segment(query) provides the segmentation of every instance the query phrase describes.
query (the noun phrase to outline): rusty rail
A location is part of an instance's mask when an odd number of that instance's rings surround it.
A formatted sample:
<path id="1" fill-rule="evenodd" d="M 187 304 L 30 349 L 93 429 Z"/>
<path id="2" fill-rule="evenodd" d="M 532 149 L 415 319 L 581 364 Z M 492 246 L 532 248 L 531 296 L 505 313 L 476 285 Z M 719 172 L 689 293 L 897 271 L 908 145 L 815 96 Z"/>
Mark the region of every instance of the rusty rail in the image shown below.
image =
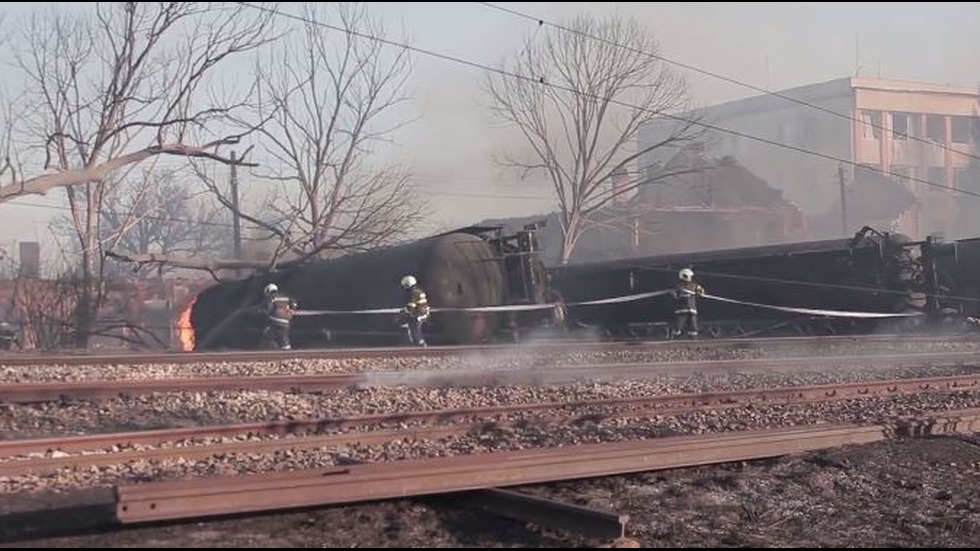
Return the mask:
<path id="1" fill-rule="evenodd" d="M 295 391 L 309 392 L 350 386 L 363 382 L 363 375 L 356 373 L 332 373 L 308 375 L 279 375 L 263 376 L 143 379 L 73 381 L 68 382 L 22 383 L 0 384 L 0 403 L 29 403 L 51 401 L 63 399 L 103 399 L 126 395 L 140 395 L 170 392 L 206 392 L 244 390 Z"/>
<path id="2" fill-rule="evenodd" d="M 115 364 L 138 365 L 167 363 L 174 364 L 237 362 L 267 362 L 292 360 L 341 359 L 399 357 L 434 357 L 488 353 L 511 353 L 523 350 L 522 345 L 500 344 L 490 345 L 438 346 L 423 348 L 407 347 L 307 349 L 249 351 L 173 352 L 93 354 L 88 353 L 47 355 L 0 353 L 0 366 L 97 365 Z M 980 342 L 976 337 L 939 337 L 920 335 L 852 335 L 838 336 L 710 339 L 693 341 L 572 341 L 541 342 L 533 344 L 533 350 L 548 352 L 630 351 L 658 350 L 668 348 L 766 348 L 780 346 L 818 346 L 841 343 L 907 342 L 911 341 L 930 342 Z"/>
<path id="3" fill-rule="evenodd" d="M 586 537 L 604 540 L 613 540 L 625 538 L 626 527 L 630 519 L 629 515 L 620 515 L 595 509 L 502 489 L 486 489 L 449 496 L 462 505 L 479 507 L 499 516 L 534 523 L 540 526 L 579 534 Z"/>
<path id="4" fill-rule="evenodd" d="M 980 390 L 980 375 L 880 381 L 789 388 L 755 389 L 737 391 L 526 404 L 415 412 L 395 415 L 375 415 L 307 420 L 131 432 L 127 433 L 6 441 L 0 441 L 0 457 L 40 455 L 52 452 L 82 451 L 113 447 L 123 450 L 110 453 L 16 459 L 0 462 L 0 477 L 52 472 L 60 468 L 115 464 L 136 460 L 149 460 L 176 457 L 194 459 L 229 453 L 269 453 L 283 449 L 311 449 L 360 443 L 370 445 L 408 438 L 431 440 L 466 433 L 486 424 L 488 418 L 510 414 L 555 410 L 555 416 L 536 420 L 543 423 L 567 421 L 576 410 L 620 407 L 625 411 L 600 414 L 591 411 L 587 415 L 600 417 L 635 416 L 649 413 L 676 414 L 704 408 L 733 408 L 762 403 L 792 404 L 920 393 Z M 458 419 L 477 419 L 471 422 L 447 426 L 403 426 L 393 430 L 376 430 L 319 436 L 172 447 L 143 450 L 124 449 L 139 445 L 154 445 L 197 438 L 246 435 L 303 433 L 310 431 L 430 421 L 449 422 Z M 505 428 L 519 423 L 506 420 L 494 420 L 494 427 Z"/>
<path id="5" fill-rule="evenodd" d="M 660 362 L 609 363 L 485 370 L 459 370 L 340 373 L 304 375 L 105 380 L 62 382 L 0 384 L 0 403 L 27 403 L 69 399 L 101 399 L 119 396 L 181 391 L 204 392 L 228 390 L 317 391 L 354 385 L 373 386 L 395 386 L 406 384 L 431 387 L 488 386 L 511 384 L 565 384 L 585 379 L 621 379 L 692 373 L 757 372 L 810 369 L 905 367 L 925 365 L 942 366 L 980 366 L 980 352 L 955 352 L 885 355 L 818 357 Z"/>
<path id="6" fill-rule="evenodd" d="M 851 444 L 864 444 L 883 440 L 900 431 L 889 425 L 844 426 L 816 426 L 704 436 L 670 437 L 651 441 L 587 445 L 339 467 L 289 472 L 155 483 L 116 487 L 116 518 L 124 524 L 348 503 L 587 478 L 773 457 Z M 949 412 L 901 421 L 898 426 L 915 427 L 904 431 L 912 435 L 928 430 L 955 431 L 976 430 L 980 425 L 980 408 L 958 412 Z"/>
<path id="7" fill-rule="evenodd" d="M 116 487 L 117 518 L 122 524 L 348 503 L 568 480 L 735 461 L 759 459 L 850 444 L 861 444 L 884 440 L 889 434 L 884 426 L 837 426 L 800 428 L 707 436 L 674 437 L 642 442 L 585 445 L 479 455 L 384 463 L 260 475 L 225 477 Z"/>
<path id="8" fill-rule="evenodd" d="M 980 412 L 979 408 L 900 420 L 894 424 L 866 427 L 844 426 L 728 434 L 721 437 L 677 437 L 639 445 L 605 444 L 529 452 L 508 452 L 482 458 L 465 457 L 393 463 L 334 469 L 318 469 L 302 472 L 152 484 L 115 488 L 115 504 L 107 504 L 106 511 L 115 521 L 130 524 L 161 518 L 173 519 L 203 517 L 221 514 L 347 502 L 343 490 L 370 494 L 365 500 L 407 489 L 414 495 L 441 491 L 436 487 L 453 484 L 484 485 L 492 477 L 504 480 L 501 484 L 517 484 L 514 475 L 539 481 L 561 480 L 596 476 L 596 472 L 618 474 L 692 465 L 699 459 L 707 463 L 768 457 L 848 443 L 876 442 L 895 434 L 919 435 L 975 432 L 980 430 Z M 62 535 L 71 535 L 73 530 L 102 530 L 111 527 L 100 503 L 92 506 L 4 515 L 6 530 L 0 530 L 0 541 L 9 542 L 37 536 L 53 528 Z M 229 501 L 218 501 L 221 511 L 208 507 L 207 502 L 223 494 L 230 495 Z M 75 519 L 87 519 L 79 527 L 66 527 L 66 523 Z M 557 511 L 559 525 L 572 520 Z M 370 487 L 357 485 L 358 479 L 372 483 Z M 466 481 L 467 470 L 473 472 L 472 480 Z M 154 504 L 166 505 L 159 510 Z M 61 520 L 44 522 L 53 517 Z"/>

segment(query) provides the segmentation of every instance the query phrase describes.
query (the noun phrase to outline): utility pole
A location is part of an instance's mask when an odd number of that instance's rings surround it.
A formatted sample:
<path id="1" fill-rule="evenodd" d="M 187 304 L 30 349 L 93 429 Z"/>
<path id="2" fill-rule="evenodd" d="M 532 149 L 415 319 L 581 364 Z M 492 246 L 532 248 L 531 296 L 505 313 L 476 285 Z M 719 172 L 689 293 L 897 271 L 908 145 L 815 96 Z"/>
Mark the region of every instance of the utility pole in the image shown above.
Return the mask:
<path id="1" fill-rule="evenodd" d="M 233 255 L 235 260 L 240 260 L 242 256 L 242 246 L 239 198 L 237 163 L 236 152 L 232 151 L 230 155 L 231 162 L 230 185 L 233 213 Z"/>
<path id="2" fill-rule="evenodd" d="M 841 213 L 842 234 L 843 238 L 848 236 L 848 227 L 849 229 L 847 214 L 847 208 L 845 184 L 845 171 L 842 165 L 838 169 L 838 175 L 840 191 Z"/>

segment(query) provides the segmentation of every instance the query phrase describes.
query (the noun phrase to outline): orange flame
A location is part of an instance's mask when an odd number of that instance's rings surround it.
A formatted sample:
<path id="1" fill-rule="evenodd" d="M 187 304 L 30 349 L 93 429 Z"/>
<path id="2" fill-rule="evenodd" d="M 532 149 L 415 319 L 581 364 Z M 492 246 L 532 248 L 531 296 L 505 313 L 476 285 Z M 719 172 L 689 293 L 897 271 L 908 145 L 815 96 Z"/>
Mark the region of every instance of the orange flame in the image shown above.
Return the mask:
<path id="1" fill-rule="evenodd" d="M 197 299 L 196 295 L 188 304 L 178 317 L 176 326 L 177 334 L 182 350 L 187 351 L 193 351 L 195 347 L 195 334 L 191 319 L 192 309 Z"/>

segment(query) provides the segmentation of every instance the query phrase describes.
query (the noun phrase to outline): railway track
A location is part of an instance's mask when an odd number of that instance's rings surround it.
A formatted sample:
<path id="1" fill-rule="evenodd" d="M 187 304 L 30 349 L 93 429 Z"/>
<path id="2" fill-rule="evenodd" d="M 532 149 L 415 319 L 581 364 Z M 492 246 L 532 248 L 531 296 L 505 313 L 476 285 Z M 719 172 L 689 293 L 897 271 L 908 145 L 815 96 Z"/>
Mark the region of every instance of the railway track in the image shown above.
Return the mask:
<path id="1" fill-rule="evenodd" d="M 980 352 L 945 352 L 891 355 L 794 357 L 785 358 L 660 362 L 611 363 L 481 370 L 473 369 L 452 370 L 343 373 L 305 375 L 289 375 L 152 379 L 92 380 L 77 382 L 14 383 L 0 385 L 0 403 L 29 403 L 73 399 L 104 399 L 124 395 L 141 395 L 172 392 L 205 392 L 247 390 L 311 392 L 354 386 L 396 386 L 403 385 L 433 387 L 482 386 L 525 384 L 562 384 L 588 379 L 636 379 L 677 374 L 752 373 L 794 370 L 932 366 L 963 366 L 967 368 L 980 367 Z"/>
<path id="2" fill-rule="evenodd" d="M 220 454 L 243 453 L 269 453 L 286 449 L 306 449 L 358 444 L 378 444 L 409 438 L 429 440 L 464 434 L 492 423 L 495 427 L 504 428 L 528 424 L 527 418 L 509 419 L 509 415 L 544 413 L 530 421 L 542 425 L 567 423 L 581 417 L 598 418 L 675 414 L 699 410 L 738 408 L 752 405 L 797 404 L 926 393 L 980 391 L 980 373 L 973 375 L 777 388 L 592 400 L 503 405 L 474 408 L 409 412 L 395 415 L 374 415 L 277 422 L 195 427 L 95 435 L 34 439 L 0 442 L 0 476 L 49 473 L 65 467 L 82 468 L 136 461 L 150 461 L 168 458 L 200 459 Z M 287 438 L 210 443 L 199 443 L 203 440 L 240 437 L 296 435 L 314 432 L 353 429 L 346 433 Z M 178 445 L 151 448 L 169 443 Z"/>
<path id="3" fill-rule="evenodd" d="M 695 436 L 672 437 L 467 455 L 447 458 L 393 461 L 277 473 L 202 478 L 116 487 L 116 502 L 105 505 L 115 511 L 112 521 L 120 525 L 165 520 L 174 520 L 457 492 L 763 458 L 842 445 L 876 442 L 898 435 L 922 435 L 980 431 L 980 408 L 931 414 L 879 425 L 845 426 L 824 425 Z M 261 423 L 0 442 L 0 477 L 47 474 L 66 467 L 83 471 L 98 466 L 134 461 L 151 465 L 162 459 L 178 457 L 193 460 L 218 455 L 270 455 L 281 450 L 360 444 L 369 445 L 408 439 L 433 439 L 462 434 L 476 428 L 525 426 L 531 413 L 531 424 L 547 427 L 587 418 L 603 419 L 763 405 L 812 403 L 871 397 L 888 397 L 924 393 L 976 392 L 980 387 L 980 372 L 966 375 L 733 391 L 522 404 L 270 423 Z M 577 528 L 585 517 L 594 529 L 611 534 L 627 517 L 588 511 L 569 511 L 562 503 L 550 503 L 548 518 L 561 529 Z M 516 502 L 540 515 L 542 505 L 526 503 L 531 497 L 515 493 L 496 505 L 510 512 Z M 466 493 L 457 495 L 464 505 L 477 505 L 487 495 Z M 291 437 L 262 440 L 226 441 L 238 436 L 287 435 Z M 803 358 L 803 360 L 858 361 L 868 358 Z M 327 430 L 350 432 L 310 436 L 305 433 Z M 625 370 L 640 369 L 644 364 L 626 366 Z M 207 439 L 225 438 L 224 442 L 208 443 Z"/>
<path id="4" fill-rule="evenodd" d="M 123 524 L 170 520 L 378 500 L 596 477 L 764 458 L 853 444 L 865 444 L 885 440 L 895 434 L 930 434 L 956 432 L 975 432 L 980 426 L 980 411 L 974 409 L 929 416 L 888 425 L 854 426 L 816 426 L 710 435 L 671 437 L 647 441 L 583 445 L 314 469 L 298 471 L 119 486 L 116 490 L 116 519 Z"/>
<path id="5" fill-rule="evenodd" d="M 664 437 L 653 441 L 594 444 L 460 456 L 349 465 L 284 472 L 212 477 L 197 479 L 116 486 L 111 496 L 81 498 L 72 506 L 0 515 L 0 542 L 19 542 L 40 537 L 67 536 L 118 530 L 129 525 L 166 520 L 197 520 L 220 515 L 253 513 L 446 493 L 455 507 L 474 507 L 526 522 L 613 542 L 602 547 L 638 547 L 640 543 L 625 536 L 630 516 L 576 506 L 529 494 L 492 488 L 561 481 L 769 458 L 848 445 L 881 442 L 893 437 L 947 434 L 975 434 L 980 428 L 980 409 L 975 408 L 898 419 L 874 425 L 828 425 L 746 431 L 709 435 Z"/>
<path id="6" fill-rule="evenodd" d="M 723 348 L 762 349 L 778 347 L 816 347 L 848 343 L 931 342 L 944 341 L 962 343 L 980 343 L 980 336 L 878 335 L 842 336 L 710 339 L 692 341 L 644 341 L 612 342 L 552 341 L 518 344 L 504 344 L 473 346 L 436 346 L 423 348 L 411 347 L 313 349 L 281 351 L 168 352 L 129 354 L 92 354 L 86 353 L 50 355 L 16 354 L 0 354 L 0 366 L 55 366 L 181 364 L 235 362 L 272 362 L 292 360 L 359 359 L 399 357 L 416 358 L 528 352 L 601 352 L 658 350 L 676 348 L 714 349 Z"/>

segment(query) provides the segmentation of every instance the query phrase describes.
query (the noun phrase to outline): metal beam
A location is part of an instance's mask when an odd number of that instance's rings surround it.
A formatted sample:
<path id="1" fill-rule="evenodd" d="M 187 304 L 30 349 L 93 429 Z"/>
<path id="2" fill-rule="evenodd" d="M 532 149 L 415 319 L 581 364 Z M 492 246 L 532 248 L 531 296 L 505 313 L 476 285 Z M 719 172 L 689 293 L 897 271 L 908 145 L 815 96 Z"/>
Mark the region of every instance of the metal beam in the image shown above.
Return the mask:
<path id="1" fill-rule="evenodd" d="M 888 438 L 889 428 L 882 426 L 826 426 L 704 436 L 663 438 L 650 441 L 587 445 L 362 465 L 339 468 L 204 479 L 120 487 L 116 488 L 117 516 L 120 522 L 128 523 L 210 516 L 368 501 L 587 478 L 735 461 L 758 459 L 843 445 L 875 442 Z"/>
<path id="2" fill-rule="evenodd" d="M 475 505 L 499 516 L 536 524 L 543 527 L 577 534 L 590 538 L 609 540 L 624 538 L 629 515 L 620 515 L 595 509 L 502 489 L 488 489 L 450 496 L 454 500 L 467 505 Z"/>

